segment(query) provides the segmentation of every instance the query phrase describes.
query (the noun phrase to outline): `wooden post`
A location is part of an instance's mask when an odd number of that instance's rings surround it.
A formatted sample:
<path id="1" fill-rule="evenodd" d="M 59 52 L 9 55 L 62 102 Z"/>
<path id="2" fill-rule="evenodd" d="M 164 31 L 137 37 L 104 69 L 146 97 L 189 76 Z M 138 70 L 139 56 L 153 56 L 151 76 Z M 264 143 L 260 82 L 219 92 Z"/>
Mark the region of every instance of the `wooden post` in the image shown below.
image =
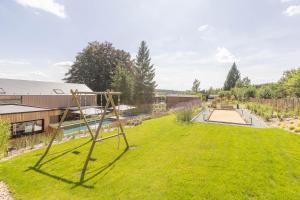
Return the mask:
<path id="1" fill-rule="evenodd" d="M 90 134 L 93 140 L 94 136 L 90 127 L 88 124 L 87 120 L 81 108 L 80 102 L 79 101 L 76 95 L 76 91 L 75 93 L 72 89 L 71 92 L 71 93 L 79 110 L 80 111 L 80 115 L 82 116 L 85 123 L 88 129 L 89 134 Z"/>
<path id="2" fill-rule="evenodd" d="M 100 132 L 105 115 L 107 110 L 110 103 L 109 101 L 106 101 L 106 105 L 105 106 L 104 111 L 101 116 L 101 119 L 97 128 L 97 130 L 94 137 L 93 138 L 92 143 L 90 148 L 86 159 L 84 165 L 82 169 L 80 180 L 80 182 L 84 181 L 84 178 L 86 170 L 92 154 L 94 148 L 97 141 L 96 141 Z M 104 95 L 107 100 L 107 97 L 105 93 Z"/>
<path id="3" fill-rule="evenodd" d="M 55 132 L 52 137 L 45 152 L 44 153 L 35 165 L 34 167 L 37 167 L 48 153 L 51 147 L 58 132 L 62 125 L 62 124 L 64 121 L 69 111 L 70 107 L 68 107 L 64 112 L 64 113 Z"/>

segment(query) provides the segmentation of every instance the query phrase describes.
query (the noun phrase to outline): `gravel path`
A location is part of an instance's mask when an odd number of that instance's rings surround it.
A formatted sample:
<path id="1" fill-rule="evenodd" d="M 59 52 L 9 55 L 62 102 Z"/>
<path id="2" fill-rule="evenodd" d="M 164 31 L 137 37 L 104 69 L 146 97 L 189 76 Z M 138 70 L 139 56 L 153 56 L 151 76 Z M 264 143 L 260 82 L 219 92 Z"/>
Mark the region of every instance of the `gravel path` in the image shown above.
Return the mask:
<path id="1" fill-rule="evenodd" d="M 0 199 L 3 200 L 13 200 L 13 199 L 8 189 L 8 188 L 5 183 L 1 181 L 0 184 Z"/>

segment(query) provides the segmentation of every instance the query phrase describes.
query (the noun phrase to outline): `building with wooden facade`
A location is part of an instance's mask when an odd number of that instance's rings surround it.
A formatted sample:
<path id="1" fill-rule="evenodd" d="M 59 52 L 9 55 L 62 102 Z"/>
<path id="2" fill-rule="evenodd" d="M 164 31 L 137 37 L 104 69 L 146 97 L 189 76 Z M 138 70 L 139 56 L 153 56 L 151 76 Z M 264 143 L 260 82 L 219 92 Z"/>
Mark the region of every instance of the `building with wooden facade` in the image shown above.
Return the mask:
<path id="1" fill-rule="evenodd" d="M 11 123 L 12 137 L 15 137 L 47 131 L 49 124 L 58 122 L 64 109 L 69 106 L 74 107 L 75 105 L 72 101 L 72 96 L 70 92 L 70 89 L 89 92 L 93 91 L 84 84 L 62 83 L 35 81 L 24 80 L 4 79 L 0 79 L 0 120 L 6 120 Z M 94 95 L 87 95 L 80 97 L 81 106 L 88 107 L 92 107 L 97 105 L 97 97 Z"/>
<path id="2" fill-rule="evenodd" d="M 184 106 L 187 104 L 196 104 L 201 105 L 201 101 L 199 97 L 195 95 L 181 95 L 171 94 L 166 96 L 166 100 L 167 108 L 174 108 Z"/>

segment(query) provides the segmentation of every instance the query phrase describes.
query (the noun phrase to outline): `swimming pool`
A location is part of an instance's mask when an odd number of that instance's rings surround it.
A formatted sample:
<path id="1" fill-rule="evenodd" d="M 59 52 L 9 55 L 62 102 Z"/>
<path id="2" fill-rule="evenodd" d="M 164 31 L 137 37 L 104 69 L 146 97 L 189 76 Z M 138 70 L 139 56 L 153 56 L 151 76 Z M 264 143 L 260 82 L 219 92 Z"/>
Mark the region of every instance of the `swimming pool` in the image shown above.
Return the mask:
<path id="1" fill-rule="evenodd" d="M 82 132 L 87 130 L 87 126 L 86 128 L 85 124 L 78 124 L 69 126 L 63 128 L 64 132 L 64 134 L 65 136 L 72 135 L 72 134 Z M 98 127 L 99 121 L 98 119 L 97 121 L 93 121 L 88 123 L 91 129 L 96 129 Z M 102 125 L 106 125 L 110 124 L 115 120 L 111 119 L 104 119 Z"/>

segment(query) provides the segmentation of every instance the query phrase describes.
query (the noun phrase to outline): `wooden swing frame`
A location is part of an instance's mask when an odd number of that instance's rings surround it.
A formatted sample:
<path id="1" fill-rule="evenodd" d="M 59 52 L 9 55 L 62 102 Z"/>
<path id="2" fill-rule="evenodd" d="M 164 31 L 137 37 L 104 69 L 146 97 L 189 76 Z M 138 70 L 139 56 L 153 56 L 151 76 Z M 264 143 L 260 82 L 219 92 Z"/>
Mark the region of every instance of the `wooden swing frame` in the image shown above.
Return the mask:
<path id="1" fill-rule="evenodd" d="M 121 121 L 120 120 L 119 113 L 117 109 L 114 101 L 113 96 L 120 96 L 122 92 L 115 92 L 108 90 L 105 92 L 81 92 L 77 90 L 71 90 L 72 102 L 76 104 L 76 106 L 79 110 L 81 116 L 83 117 L 84 123 L 87 128 L 92 140 L 91 146 L 82 169 L 80 178 L 80 182 L 84 181 L 85 172 L 86 172 L 88 164 L 90 160 L 96 143 L 115 137 L 123 136 L 126 146 L 128 150 L 129 146 Z M 99 114 L 100 116 L 100 120 L 97 128 L 94 134 L 90 127 L 81 107 L 81 103 L 78 99 L 78 95 L 104 95 L 106 102 L 103 112 Z M 115 114 L 117 123 L 120 130 L 117 134 L 112 135 L 98 138 L 101 134 L 103 121 L 107 112 L 108 108 L 111 104 L 113 111 L 111 111 Z M 44 153 L 35 165 L 35 167 L 38 167 L 42 161 L 46 156 L 48 154 L 51 147 L 58 133 L 70 110 L 70 104 L 63 114 L 58 126 L 53 135 L 49 143 L 45 152 Z"/>

